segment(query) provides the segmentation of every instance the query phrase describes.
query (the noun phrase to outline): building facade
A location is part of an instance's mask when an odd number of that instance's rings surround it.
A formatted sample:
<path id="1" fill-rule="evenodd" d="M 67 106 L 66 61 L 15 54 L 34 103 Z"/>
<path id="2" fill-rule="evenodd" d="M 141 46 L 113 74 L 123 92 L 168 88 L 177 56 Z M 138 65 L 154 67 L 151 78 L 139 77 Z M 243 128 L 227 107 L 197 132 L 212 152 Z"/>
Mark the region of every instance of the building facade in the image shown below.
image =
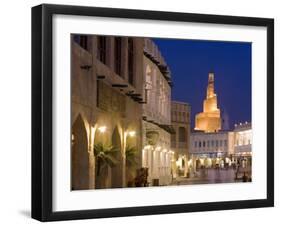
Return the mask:
<path id="1" fill-rule="evenodd" d="M 251 123 L 245 122 L 246 123 L 235 124 L 234 133 L 235 134 L 234 141 L 234 154 L 237 156 L 243 156 L 247 157 L 252 155 L 252 130 Z"/>
<path id="2" fill-rule="evenodd" d="M 214 73 L 210 72 L 208 76 L 208 85 L 207 87 L 206 98 L 203 103 L 203 112 L 197 114 L 195 120 L 195 130 L 197 130 L 207 132 L 216 132 L 220 130 L 221 128 L 221 123 L 220 110 L 217 105 L 217 96 L 215 92 L 214 83 Z"/>
<path id="3" fill-rule="evenodd" d="M 201 167 L 209 168 L 214 167 L 224 167 L 225 164 L 230 165 L 233 163 L 234 143 L 234 132 L 228 131 L 222 131 L 218 132 L 212 133 L 197 132 L 191 133 L 191 140 L 190 155 L 191 155 L 190 166 L 194 171 Z"/>
<path id="4" fill-rule="evenodd" d="M 190 117 L 191 109 L 189 104 L 184 102 L 172 101 L 171 115 L 172 125 L 175 132 L 175 133 L 171 135 L 171 145 L 172 149 L 175 153 L 175 161 L 176 159 L 174 173 L 175 173 L 174 177 L 178 176 L 179 175 L 186 176 L 188 171 L 187 162 L 189 157 L 190 131 Z"/>
<path id="5" fill-rule="evenodd" d="M 218 157 L 225 157 L 230 155 L 234 153 L 233 146 L 233 139 L 234 133 L 229 131 L 220 131 L 222 132 L 213 133 L 209 133 L 197 132 L 191 133 L 191 143 L 190 154 L 194 156 L 203 157 L 217 158 Z"/>
<path id="6" fill-rule="evenodd" d="M 196 160 L 201 160 L 200 164 L 206 165 L 206 162 L 203 162 L 207 159 L 211 160 L 209 163 L 214 163 L 212 160 L 216 160 L 227 159 L 233 163 L 237 163 L 239 159 L 243 160 L 243 164 L 251 165 L 252 149 L 252 132 L 251 123 L 246 122 L 244 123 L 235 124 L 234 130 L 230 131 L 222 131 L 214 133 L 195 132 L 191 133 L 191 142 L 190 151 L 191 159 Z"/>
<path id="7" fill-rule="evenodd" d="M 143 70 L 143 78 L 144 82 L 143 87 L 143 96 L 145 96 L 145 100 L 143 106 L 143 117 L 142 124 L 143 134 L 142 141 L 143 145 L 142 156 L 142 166 L 148 169 L 148 181 L 149 185 L 165 185 L 170 184 L 172 179 L 171 168 L 173 157 L 173 153 L 171 149 L 171 135 L 172 131 L 171 124 L 171 77 L 169 69 L 157 46 L 155 44 L 151 39 L 145 38 L 144 41 Z"/>
<path id="8" fill-rule="evenodd" d="M 71 164 L 72 169 L 71 178 L 71 186 L 73 190 L 100 188 L 126 187 L 128 180 L 126 177 L 126 147 L 131 146 L 137 149 L 139 157 L 141 158 L 142 136 L 142 106 L 141 102 L 143 97 L 143 38 L 133 38 L 89 35 L 71 35 L 71 42 L 72 53 L 71 58 L 71 90 L 71 103 L 72 107 L 71 114 L 72 135 Z M 104 165 L 96 161 L 95 151 L 98 151 L 97 144 L 104 148 L 112 146 L 117 150 L 116 157 L 117 162 L 114 166 Z M 132 94 L 139 94 L 137 99 L 133 98 Z M 137 167 L 141 167 L 141 161 L 139 160 Z"/>

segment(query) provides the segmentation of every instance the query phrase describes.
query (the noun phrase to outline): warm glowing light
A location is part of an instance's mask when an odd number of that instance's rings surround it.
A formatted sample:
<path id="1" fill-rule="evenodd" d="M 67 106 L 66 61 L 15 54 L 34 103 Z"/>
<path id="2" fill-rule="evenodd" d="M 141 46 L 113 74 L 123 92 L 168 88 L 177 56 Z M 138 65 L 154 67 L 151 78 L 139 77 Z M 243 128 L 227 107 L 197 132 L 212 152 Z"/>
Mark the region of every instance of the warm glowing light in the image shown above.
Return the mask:
<path id="1" fill-rule="evenodd" d="M 203 112 L 196 114 L 195 119 L 195 130 L 200 130 L 208 133 L 211 132 L 215 132 L 220 130 L 221 129 L 221 125 L 220 110 L 217 105 L 217 97 L 214 90 L 214 75 L 213 73 L 209 73 L 209 77 L 208 81 L 207 92 L 206 98 L 203 103 Z"/>
<path id="2" fill-rule="evenodd" d="M 102 126 L 98 128 L 99 132 L 104 133 L 106 130 L 106 126 Z"/>
<path id="3" fill-rule="evenodd" d="M 156 147 L 156 151 L 158 151 L 162 148 L 159 146 L 158 146 Z"/>
<path id="4" fill-rule="evenodd" d="M 75 137 L 73 133 L 71 136 L 71 140 L 72 144 L 73 145 L 75 141 Z"/>
<path id="5" fill-rule="evenodd" d="M 146 150 L 148 150 L 152 148 L 152 146 L 151 145 L 147 145 L 143 148 Z"/>
<path id="6" fill-rule="evenodd" d="M 179 167 L 181 167 L 181 162 L 179 158 L 176 162 L 176 166 Z"/>
<path id="7" fill-rule="evenodd" d="M 134 131 L 129 131 L 128 134 L 130 137 L 134 137 L 136 134 L 136 132 Z"/>

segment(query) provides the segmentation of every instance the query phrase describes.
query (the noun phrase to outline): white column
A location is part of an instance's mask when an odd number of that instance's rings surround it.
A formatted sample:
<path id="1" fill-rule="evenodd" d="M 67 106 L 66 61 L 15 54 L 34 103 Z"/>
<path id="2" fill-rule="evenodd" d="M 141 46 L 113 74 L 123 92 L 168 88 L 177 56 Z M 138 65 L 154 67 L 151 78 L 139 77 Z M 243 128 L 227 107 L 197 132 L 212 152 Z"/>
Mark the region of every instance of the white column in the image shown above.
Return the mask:
<path id="1" fill-rule="evenodd" d="M 160 169 L 159 174 L 159 182 L 162 186 L 163 182 L 163 169 L 164 165 L 163 156 L 163 152 L 159 151 L 159 158 L 160 156 L 159 161 L 160 165 L 159 166 L 159 171 Z"/>
<path id="2" fill-rule="evenodd" d="M 147 150 L 148 154 L 148 167 L 147 165 L 148 169 L 148 175 L 149 173 L 148 178 L 148 180 L 151 184 L 152 178 L 152 173 L 153 169 L 152 171 L 153 163 L 153 150 L 154 149 L 150 148 Z"/>
<path id="3" fill-rule="evenodd" d="M 159 163 L 158 162 L 158 158 L 157 154 L 158 156 L 158 151 L 156 150 L 154 150 L 153 155 L 153 174 L 152 172 L 153 178 L 158 178 L 158 167 Z"/>

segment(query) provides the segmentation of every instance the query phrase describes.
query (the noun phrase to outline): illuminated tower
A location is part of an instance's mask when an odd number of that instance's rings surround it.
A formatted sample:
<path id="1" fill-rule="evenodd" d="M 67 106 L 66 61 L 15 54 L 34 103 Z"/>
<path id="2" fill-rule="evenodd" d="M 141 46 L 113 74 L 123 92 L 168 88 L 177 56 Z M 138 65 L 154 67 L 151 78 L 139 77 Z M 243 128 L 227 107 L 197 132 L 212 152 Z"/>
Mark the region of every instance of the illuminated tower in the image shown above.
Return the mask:
<path id="1" fill-rule="evenodd" d="M 198 130 L 206 132 L 216 132 L 220 130 L 221 128 L 221 124 L 220 111 L 217 106 L 217 97 L 214 91 L 214 73 L 210 72 L 208 78 L 208 84 L 206 98 L 204 101 L 203 106 L 203 112 L 196 114 L 195 121 L 195 130 Z"/>

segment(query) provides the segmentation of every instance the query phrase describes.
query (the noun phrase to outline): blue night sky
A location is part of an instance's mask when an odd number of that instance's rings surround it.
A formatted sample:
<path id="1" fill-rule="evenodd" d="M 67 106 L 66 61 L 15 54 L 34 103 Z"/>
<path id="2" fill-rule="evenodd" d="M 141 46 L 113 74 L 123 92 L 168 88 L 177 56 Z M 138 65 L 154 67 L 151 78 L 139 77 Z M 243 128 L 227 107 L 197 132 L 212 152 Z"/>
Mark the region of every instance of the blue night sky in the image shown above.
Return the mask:
<path id="1" fill-rule="evenodd" d="M 218 97 L 218 105 L 221 111 L 226 111 L 229 117 L 229 124 L 232 129 L 234 124 L 240 122 L 251 121 L 251 43 L 212 41 L 182 40 L 168 39 L 161 39 L 153 38 L 154 42 L 156 43 L 170 68 L 172 75 L 173 86 L 172 91 L 172 100 L 187 102 L 191 105 L 191 118 L 192 128 L 194 128 L 194 122 L 195 114 L 203 111 L 203 101 L 205 98 L 209 71 L 215 72 L 215 91 Z"/>

